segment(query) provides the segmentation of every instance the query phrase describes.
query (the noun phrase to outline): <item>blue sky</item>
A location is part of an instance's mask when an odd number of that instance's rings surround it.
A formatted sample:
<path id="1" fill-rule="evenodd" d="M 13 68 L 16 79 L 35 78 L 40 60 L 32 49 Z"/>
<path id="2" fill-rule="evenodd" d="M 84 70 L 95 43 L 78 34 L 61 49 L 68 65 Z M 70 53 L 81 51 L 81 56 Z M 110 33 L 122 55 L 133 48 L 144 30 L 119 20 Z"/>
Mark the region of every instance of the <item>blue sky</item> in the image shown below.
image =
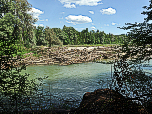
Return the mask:
<path id="1" fill-rule="evenodd" d="M 32 6 L 32 10 L 27 13 L 33 14 L 33 18 L 38 18 L 38 20 L 35 24 L 35 26 L 44 26 L 44 27 L 48 26 L 51 28 L 60 28 L 62 29 L 64 25 L 68 27 L 73 27 L 80 32 L 81 31 L 86 28 L 90 30 L 97 30 L 103 31 L 108 34 L 109 33 L 111 33 L 115 35 L 121 34 L 125 34 L 130 30 L 125 30 L 117 28 L 117 27 L 121 27 L 125 26 L 125 23 L 133 23 L 137 22 L 138 23 L 142 23 L 147 16 L 146 16 L 142 14 L 141 13 L 146 10 L 141 7 L 145 6 L 149 6 L 150 3 L 149 0 L 27 0 Z"/>

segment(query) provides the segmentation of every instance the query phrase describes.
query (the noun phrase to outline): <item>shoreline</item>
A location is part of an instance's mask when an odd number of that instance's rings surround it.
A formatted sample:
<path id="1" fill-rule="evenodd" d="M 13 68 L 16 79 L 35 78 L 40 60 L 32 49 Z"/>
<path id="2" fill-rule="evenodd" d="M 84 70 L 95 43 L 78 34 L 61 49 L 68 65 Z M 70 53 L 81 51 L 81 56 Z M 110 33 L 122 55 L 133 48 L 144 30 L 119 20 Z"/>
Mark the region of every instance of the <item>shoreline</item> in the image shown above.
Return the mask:
<path id="1" fill-rule="evenodd" d="M 48 47 L 44 46 L 44 47 L 37 46 L 36 48 L 30 50 L 36 50 L 38 55 L 43 55 L 43 56 L 36 57 L 32 55 L 35 53 L 28 53 L 24 54 L 25 58 L 23 59 L 18 56 L 14 57 L 13 60 L 13 66 L 18 67 L 19 67 L 24 64 L 27 66 L 32 65 L 55 65 L 66 66 L 72 64 L 77 64 L 89 62 L 93 62 L 107 64 L 111 64 L 116 60 L 118 60 L 118 57 L 125 54 L 121 52 L 121 47 L 116 48 L 112 47 L 97 46 L 91 47 L 93 46 L 75 47 L 65 47 L 67 46 L 61 47 Z M 12 61 L 2 66 L 2 69 L 5 69 L 5 67 L 11 65 Z M 129 57 L 128 59 L 130 59 Z"/>
<path id="2" fill-rule="evenodd" d="M 97 47 L 67 47 L 60 47 L 56 48 L 54 47 L 48 48 L 50 47 L 45 47 L 41 50 L 40 48 L 36 49 L 38 54 L 42 55 L 44 56 L 36 57 L 32 55 L 35 53 L 27 53 L 23 55 L 30 55 L 30 56 L 23 59 L 18 59 L 18 57 L 12 59 L 17 59 L 16 66 L 24 65 L 22 64 L 29 65 L 55 65 L 66 66 L 72 64 L 78 64 L 83 63 L 94 62 L 98 61 L 98 62 L 103 60 L 106 61 L 112 60 L 116 59 L 117 55 L 118 54 L 114 54 L 114 48 L 99 46 Z M 20 61 L 21 63 L 21 64 L 19 63 Z"/>

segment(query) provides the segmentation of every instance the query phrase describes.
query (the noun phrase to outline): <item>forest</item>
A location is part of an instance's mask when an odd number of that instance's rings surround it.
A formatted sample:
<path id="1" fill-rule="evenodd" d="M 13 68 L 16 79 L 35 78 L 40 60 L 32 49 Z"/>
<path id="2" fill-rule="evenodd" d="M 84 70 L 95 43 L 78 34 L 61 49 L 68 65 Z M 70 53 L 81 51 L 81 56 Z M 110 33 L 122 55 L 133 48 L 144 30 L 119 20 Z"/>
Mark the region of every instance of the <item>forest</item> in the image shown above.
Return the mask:
<path id="1" fill-rule="evenodd" d="M 94 31 L 95 30 L 88 31 L 88 28 L 79 32 L 72 27 L 66 27 L 64 24 L 63 29 L 57 28 L 52 28 L 46 27 L 44 30 L 44 27 L 39 26 L 36 28 L 34 30 L 35 37 L 33 37 L 36 42 L 35 46 L 36 45 L 39 46 L 44 45 L 48 45 L 50 46 L 54 44 L 61 45 L 76 45 L 93 44 L 91 45 L 98 44 L 122 44 L 127 38 L 127 36 L 123 34 L 121 35 L 114 35 L 109 33 L 109 34 L 104 33 L 104 31 L 98 31 L 100 30 Z M 32 43 L 31 41 L 30 43 Z"/>

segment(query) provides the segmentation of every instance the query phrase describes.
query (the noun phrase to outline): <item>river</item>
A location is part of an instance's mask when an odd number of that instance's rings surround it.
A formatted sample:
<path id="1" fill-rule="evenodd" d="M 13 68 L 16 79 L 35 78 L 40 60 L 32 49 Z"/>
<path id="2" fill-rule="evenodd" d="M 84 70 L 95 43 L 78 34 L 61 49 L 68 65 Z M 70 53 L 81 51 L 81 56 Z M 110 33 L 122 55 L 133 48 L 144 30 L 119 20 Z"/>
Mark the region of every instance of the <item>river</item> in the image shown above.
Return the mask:
<path id="1" fill-rule="evenodd" d="M 50 91 L 53 96 L 53 98 L 58 99 L 63 99 L 67 101 L 76 100 L 78 100 L 76 104 L 78 106 L 82 99 L 83 95 L 87 92 L 92 92 L 96 89 L 109 87 L 107 83 L 111 84 L 110 83 L 111 73 L 111 64 L 105 64 L 95 63 L 89 62 L 91 63 L 74 64 L 67 66 L 50 65 L 44 66 L 28 66 L 26 70 L 27 71 L 22 71 L 21 74 L 24 74 L 25 72 L 30 74 L 29 78 L 30 80 L 38 77 L 49 76 L 49 77 L 42 82 L 47 83 L 43 85 L 44 92 L 49 90 L 49 84 L 51 88 Z M 36 83 L 38 84 L 40 81 L 37 80 Z M 104 83 L 100 80 L 102 80 L 106 83 Z M 56 102 L 58 101 L 53 101 Z"/>
<path id="2" fill-rule="evenodd" d="M 48 76 L 48 78 L 43 80 L 44 84 L 45 83 L 40 89 L 41 90 L 43 86 L 43 94 L 47 91 L 49 91 L 49 87 L 50 85 L 51 100 L 52 98 L 51 102 L 59 104 L 62 103 L 63 100 L 69 101 L 69 105 L 70 103 L 70 101 L 76 101 L 75 103 L 71 102 L 71 105 L 75 106 L 73 107 L 78 107 L 82 99 L 83 95 L 87 92 L 92 92 L 96 89 L 106 88 L 110 88 L 111 80 L 112 80 L 111 75 L 111 66 L 115 65 L 111 64 L 103 64 L 99 63 L 89 62 L 90 63 L 74 64 L 67 66 L 49 65 L 43 66 L 28 66 L 27 65 L 26 70 L 22 70 L 20 74 L 24 74 L 23 75 L 26 73 L 30 74 L 28 78 L 30 80 L 40 77 Z M 144 71 L 152 73 L 152 67 L 150 66 L 148 67 L 142 67 Z M 149 64 L 152 65 L 152 61 L 151 59 Z M 36 80 L 37 85 L 40 81 Z M 113 67 L 112 68 L 112 74 L 114 70 L 114 68 Z M 45 104 L 46 102 L 44 103 L 44 100 L 42 100 L 43 104 Z"/>

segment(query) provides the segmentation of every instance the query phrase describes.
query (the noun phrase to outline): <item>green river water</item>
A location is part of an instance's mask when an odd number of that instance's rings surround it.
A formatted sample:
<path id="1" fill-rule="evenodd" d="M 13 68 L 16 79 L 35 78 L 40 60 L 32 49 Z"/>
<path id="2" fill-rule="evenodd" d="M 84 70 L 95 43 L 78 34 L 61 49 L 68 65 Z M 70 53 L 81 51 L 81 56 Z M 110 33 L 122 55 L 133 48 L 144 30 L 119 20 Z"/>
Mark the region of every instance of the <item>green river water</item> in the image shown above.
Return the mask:
<path id="1" fill-rule="evenodd" d="M 55 103 L 59 103 L 59 101 L 76 101 L 74 106 L 77 107 L 78 107 L 82 99 L 83 95 L 87 92 L 92 92 L 96 89 L 106 88 L 110 88 L 111 80 L 112 80 L 111 75 L 111 66 L 114 64 L 105 64 L 97 63 L 89 62 L 91 63 L 74 64 L 67 66 L 50 65 L 32 66 L 27 66 L 26 69 L 21 71 L 23 72 L 19 73 L 24 75 L 25 73 L 30 74 L 28 78 L 29 80 L 34 79 L 40 77 L 48 76 L 48 78 L 43 80 L 43 81 L 45 84 L 40 88 L 41 90 L 43 86 L 43 93 L 44 95 L 46 91 L 49 91 L 49 87 L 50 85 L 51 100 L 52 98 L 51 102 Z M 148 67 L 143 67 L 144 71 L 146 71 L 152 73 L 152 67 L 150 66 Z M 112 73 L 113 75 L 114 68 L 112 67 Z M 36 80 L 37 85 L 40 81 Z M 152 65 L 152 59 L 150 62 L 150 65 Z M 68 102 L 71 103 L 73 106 L 73 103 L 72 102 Z"/>

